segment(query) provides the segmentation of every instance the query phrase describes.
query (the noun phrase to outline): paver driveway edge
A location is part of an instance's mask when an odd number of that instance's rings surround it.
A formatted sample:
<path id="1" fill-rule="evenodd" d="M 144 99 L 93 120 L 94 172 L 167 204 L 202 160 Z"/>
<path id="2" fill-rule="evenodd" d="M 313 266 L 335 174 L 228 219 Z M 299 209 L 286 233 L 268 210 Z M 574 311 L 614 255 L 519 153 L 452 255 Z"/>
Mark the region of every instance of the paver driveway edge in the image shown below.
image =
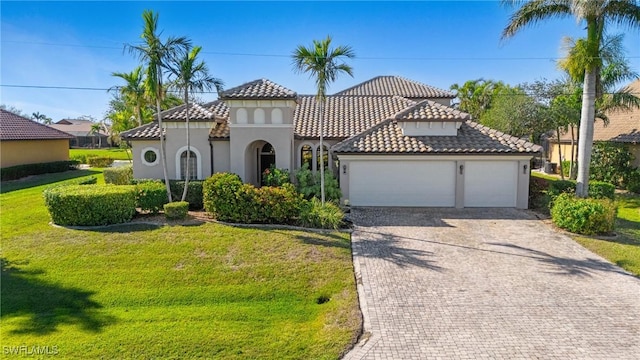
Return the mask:
<path id="1" fill-rule="evenodd" d="M 361 212 L 352 210 L 354 226 L 351 244 L 358 299 L 363 319 L 362 337 L 342 359 L 543 359 L 637 359 L 640 352 L 640 279 L 586 249 L 549 224 L 534 217 L 531 212 L 512 209 L 365 209 Z"/>

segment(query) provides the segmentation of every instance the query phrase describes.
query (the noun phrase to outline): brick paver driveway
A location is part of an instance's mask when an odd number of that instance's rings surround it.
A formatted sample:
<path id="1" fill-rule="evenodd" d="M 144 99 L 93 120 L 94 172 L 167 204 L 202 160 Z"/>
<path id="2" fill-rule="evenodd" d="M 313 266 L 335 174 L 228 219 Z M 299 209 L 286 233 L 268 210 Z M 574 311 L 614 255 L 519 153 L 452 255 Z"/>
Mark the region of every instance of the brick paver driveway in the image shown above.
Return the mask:
<path id="1" fill-rule="evenodd" d="M 356 225 L 353 235 L 354 261 L 364 319 L 365 333 L 362 341 L 344 358 L 356 359 L 640 359 L 640 280 L 592 253 L 533 217 L 529 212 L 510 209 L 354 209 L 351 216 Z"/>

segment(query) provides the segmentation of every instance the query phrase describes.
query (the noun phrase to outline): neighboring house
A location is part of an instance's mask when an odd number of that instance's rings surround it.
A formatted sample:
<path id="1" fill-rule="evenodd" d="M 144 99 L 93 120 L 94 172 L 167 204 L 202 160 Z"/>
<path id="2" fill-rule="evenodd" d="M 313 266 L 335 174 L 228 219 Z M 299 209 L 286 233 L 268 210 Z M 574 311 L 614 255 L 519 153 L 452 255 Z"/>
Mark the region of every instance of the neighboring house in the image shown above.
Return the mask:
<path id="1" fill-rule="evenodd" d="M 273 164 L 279 168 L 294 170 L 306 163 L 315 171 L 323 163 L 338 174 L 344 199 L 354 206 L 528 207 L 529 161 L 542 147 L 482 126 L 471 121 L 469 115 L 449 107 L 454 94 L 415 81 L 393 76 L 380 76 L 328 97 L 324 106 L 325 132 L 325 149 L 319 149 L 319 122 L 320 110 L 314 96 L 302 95 L 265 79 L 250 82 L 222 92 L 219 100 L 207 104 L 190 106 L 192 156 L 191 178 L 202 179 L 216 172 L 234 172 L 246 182 L 259 185 L 263 171 Z M 159 128 L 156 121 L 121 134 L 122 139 L 131 142 L 134 155 L 134 178 L 162 178 L 162 167 L 159 161 Z M 186 175 L 185 105 L 162 112 L 169 177 L 182 180 Z"/>
<path id="2" fill-rule="evenodd" d="M 48 126 L 69 133 L 74 137 L 69 144 L 70 147 L 109 147 L 108 139 L 109 135 L 106 127 L 96 133 L 92 133 L 91 127 L 96 123 L 89 120 L 77 119 L 64 119 Z"/>
<path id="3" fill-rule="evenodd" d="M 627 144 L 635 159 L 632 165 L 636 167 L 640 167 L 640 109 L 634 109 L 630 111 L 618 111 L 606 113 L 610 123 L 606 127 L 602 119 L 596 119 L 594 126 L 594 141 L 608 141 Z M 562 160 L 570 160 L 571 156 L 571 132 L 569 131 L 561 135 L 559 143 L 556 139 L 558 137 L 554 134 L 548 139 L 545 145 L 547 149 L 547 157 L 551 163 L 559 163 L 560 158 L 559 149 L 561 146 Z M 640 96 L 640 78 L 628 86 L 636 96 Z M 575 139 L 574 148 L 576 152 L 578 147 L 577 141 L 579 129 L 574 128 L 574 135 Z"/>
<path id="4" fill-rule="evenodd" d="M 4 168 L 19 165 L 37 163 L 42 163 L 69 160 L 69 141 L 73 136 L 64 132 L 57 130 L 2 109 L 0 109 L 0 167 Z"/>

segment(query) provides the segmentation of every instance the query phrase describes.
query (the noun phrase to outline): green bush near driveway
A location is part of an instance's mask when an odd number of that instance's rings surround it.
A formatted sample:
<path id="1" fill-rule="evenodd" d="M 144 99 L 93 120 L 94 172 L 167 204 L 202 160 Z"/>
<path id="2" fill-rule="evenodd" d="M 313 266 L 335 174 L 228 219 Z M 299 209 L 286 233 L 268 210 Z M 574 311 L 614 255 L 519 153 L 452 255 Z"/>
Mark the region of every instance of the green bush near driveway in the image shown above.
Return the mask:
<path id="1" fill-rule="evenodd" d="M 587 235 L 607 235 L 612 233 L 615 227 L 615 222 L 617 211 L 616 205 L 612 200 L 606 199 L 595 199 L 589 198 L 585 199 L 577 198 L 571 194 L 564 193 L 556 197 L 551 212 L 553 222 L 559 227 L 573 233 Z"/>
<path id="2" fill-rule="evenodd" d="M 46 206 L 54 223 L 59 225 L 76 226 L 91 226 L 115 224 L 131 221 L 135 213 L 135 195 L 133 186 L 98 185 L 94 186 L 76 185 L 68 185 L 48 188 L 43 192 Z"/>
<path id="3" fill-rule="evenodd" d="M 164 204 L 164 212 L 167 219 L 175 219 L 177 220 L 186 218 L 188 214 L 189 203 L 185 201 L 179 201 L 177 202 L 173 202 Z"/>
<path id="4" fill-rule="evenodd" d="M 103 172 L 105 183 L 109 184 L 120 185 L 129 185 L 133 179 L 133 168 L 130 164 L 126 166 L 117 167 L 111 168 L 104 168 Z"/>
<path id="5" fill-rule="evenodd" d="M 310 201 L 306 201 L 302 208 L 300 215 L 300 224 L 303 226 L 313 228 L 336 229 L 340 228 L 343 224 L 344 214 L 340 207 L 331 202 L 326 202 L 324 206 L 322 205 L 321 201 L 316 198 L 312 198 Z"/>

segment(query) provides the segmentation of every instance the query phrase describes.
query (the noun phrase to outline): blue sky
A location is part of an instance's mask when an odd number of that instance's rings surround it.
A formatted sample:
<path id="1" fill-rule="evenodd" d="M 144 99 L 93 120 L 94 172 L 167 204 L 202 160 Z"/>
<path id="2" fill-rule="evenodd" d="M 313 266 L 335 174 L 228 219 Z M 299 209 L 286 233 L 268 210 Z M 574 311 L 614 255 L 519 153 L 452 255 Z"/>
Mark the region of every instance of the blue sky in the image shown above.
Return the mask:
<path id="1" fill-rule="evenodd" d="M 330 34 L 336 44 L 348 44 L 354 48 L 357 58 L 350 62 L 354 69 L 354 77 L 343 76 L 330 87 L 332 93 L 379 75 L 399 75 L 442 88 L 476 78 L 499 80 L 512 84 L 561 77 L 554 60 L 561 56 L 562 36 L 584 36 L 584 28 L 573 19 L 553 20 L 525 30 L 508 40 L 500 41 L 500 34 L 512 11 L 496 1 L 346 2 L 97 2 L 54 2 L 2 1 L 0 10 L 1 30 L 1 85 L 58 86 L 106 89 L 120 84 L 111 72 L 128 72 L 138 65 L 137 59 L 123 51 L 123 44 L 138 44 L 142 26 L 142 10 L 151 9 L 159 13 L 159 28 L 163 30 L 162 36 L 186 36 L 203 48 L 202 54 L 212 73 L 230 87 L 260 78 L 267 78 L 302 94 L 314 93 L 313 81 L 306 75 L 293 73 L 289 55 L 298 44 L 307 45 Z M 29 114 L 38 111 L 56 120 L 87 115 L 102 119 L 111 96 L 104 90 L 74 90 L 1 87 L 0 91 L 1 103 L 18 108 Z M 640 39 L 638 31 L 626 34 L 626 50 L 633 68 L 640 72 Z M 202 94 L 202 100 L 214 100 L 217 94 Z"/>

